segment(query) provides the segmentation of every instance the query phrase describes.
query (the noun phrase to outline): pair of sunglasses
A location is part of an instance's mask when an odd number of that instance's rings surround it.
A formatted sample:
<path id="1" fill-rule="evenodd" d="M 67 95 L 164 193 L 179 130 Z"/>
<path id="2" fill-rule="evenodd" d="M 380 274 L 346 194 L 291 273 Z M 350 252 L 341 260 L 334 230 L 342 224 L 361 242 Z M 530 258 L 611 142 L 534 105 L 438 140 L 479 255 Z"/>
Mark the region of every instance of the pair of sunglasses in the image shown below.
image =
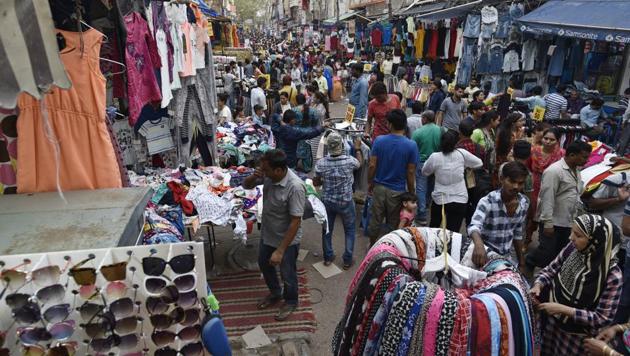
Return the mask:
<path id="1" fill-rule="evenodd" d="M 97 275 L 95 267 L 80 267 L 96 257 L 91 256 L 69 269 L 69 275 L 74 279 L 77 284 L 82 286 L 95 284 Z M 127 261 L 103 266 L 99 269 L 100 272 L 107 281 L 112 282 L 126 279 Z"/>
<path id="2" fill-rule="evenodd" d="M 32 345 L 36 345 L 41 342 L 51 341 L 51 339 L 58 340 L 63 340 L 67 339 L 73 335 L 75 328 L 75 322 L 71 320 L 58 323 L 48 327 L 49 328 L 39 327 L 32 327 L 18 328 L 17 333 L 19 339 L 21 343 L 28 346 Z"/>
<path id="3" fill-rule="evenodd" d="M 168 277 L 164 276 L 149 276 L 145 277 L 144 283 L 145 289 L 149 295 L 156 295 L 160 294 L 164 291 L 166 287 L 172 284 L 176 287 L 178 291 L 184 293 L 189 292 L 195 289 L 197 280 L 196 275 L 197 274 L 191 273 L 178 276 L 171 281 Z"/>
<path id="4" fill-rule="evenodd" d="M 36 291 L 35 298 L 43 304 L 52 304 L 60 302 L 65 298 L 66 288 L 60 284 L 54 284 L 42 288 Z M 6 304 L 13 310 L 18 309 L 27 304 L 33 296 L 29 294 L 22 293 L 16 292 L 8 295 L 5 299 Z"/>
<path id="5" fill-rule="evenodd" d="M 167 265 L 177 274 L 182 274 L 190 272 L 195 268 L 195 254 L 184 254 L 173 257 L 170 261 L 165 261 L 164 259 L 157 257 L 146 257 L 142 259 L 142 264 L 145 275 L 155 276 L 159 276 L 163 274 Z"/>
<path id="6" fill-rule="evenodd" d="M 15 321 L 22 325 L 29 325 L 37 322 L 41 320 L 41 312 L 40 308 L 36 302 L 28 301 L 20 307 L 12 309 L 12 315 Z"/>
<path id="7" fill-rule="evenodd" d="M 154 352 L 154 356 L 176 356 L 180 355 L 187 356 L 199 356 L 203 354 L 203 346 L 201 342 L 192 343 L 188 344 L 183 347 L 178 351 L 169 347 L 159 349 Z"/>
<path id="8" fill-rule="evenodd" d="M 194 324 L 199 321 L 200 317 L 200 309 L 191 309 L 185 310 L 181 307 L 177 307 L 168 314 L 155 314 L 150 316 L 150 320 L 153 327 L 157 330 L 163 330 L 167 329 L 176 324 L 179 324 L 185 326 L 189 326 Z"/>
<path id="9" fill-rule="evenodd" d="M 45 310 L 42 316 L 45 321 L 52 324 L 60 322 L 66 320 L 69 315 L 71 308 L 70 304 L 57 304 L 59 305 L 54 305 Z"/>
<path id="10" fill-rule="evenodd" d="M 24 346 L 22 350 L 22 356 L 74 356 L 78 348 L 78 344 L 75 342 L 69 342 L 67 343 L 61 343 L 55 346 L 49 348 L 45 348 L 39 345 L 32 345 Z"/>
<path id="11" fill-rule="evenodd" d="M 17 289 L 26 284 L 28 273 L 23 271 L 19 271 L 18 269 L 28 264 L 30 264 L 31 260 L 26 260 L 22 263 L 12 268 L 7 269 L 3 269 L 0 273 L 0 279 L 6 282 L 6 288 Z M 2 294 L 3 296 L 4 292 L 3 290 Z"/>
<path id="12" fill-rule="evenodd" d="M 121 350 L 127 350 L 135 348 L 139 342 L 139 338 L 136 334 L 132 334 L 120 336 L 115 334 L 112 334 L 105 338 L 96 339 L 92 339 L 89 343 L 89 348 L 90 348 L 99 353 L 108 352 L 115 347 Z"/>
<path id="13" fill-rule="evenodd" d="M 159 297 L 150 296 L 145 300 L 146 307 L 149 314 L 163 314 L 167 312 L 171 304 L 176 303 L 176 305 L 185 309 L 193 307 L 197 305 L 199 299 L 196 290 L 180 294 L 176 287 L 171 285 L 165 289 L 165 290 Z"/>
<path id="14" fill-rule="evenodd" d="M 116 320 L 114 315 L 110 312 L 99 315 L 100 320 L 96 321 L 90 320 L 88 323 L 80 325 L 88 336 L 93 339 L 102 338 L 107 334 L 113 331 L 119 334 L 127 334 L 135 332 L 141 319 L 135 315 Z"/>
<path id="15" fill-rule="evenodd" d="M 157 347 L 161 348 L 173 343 L 176 337 L 177 338 L 185 342 L 195 341 L 199 339 L 201 331 L 200 325 L 193 325 L 185 328 L 176 333 L 170 331 L 162 330 L 156 330 L 152 333 L 151 338 L 153 342 Z"/>

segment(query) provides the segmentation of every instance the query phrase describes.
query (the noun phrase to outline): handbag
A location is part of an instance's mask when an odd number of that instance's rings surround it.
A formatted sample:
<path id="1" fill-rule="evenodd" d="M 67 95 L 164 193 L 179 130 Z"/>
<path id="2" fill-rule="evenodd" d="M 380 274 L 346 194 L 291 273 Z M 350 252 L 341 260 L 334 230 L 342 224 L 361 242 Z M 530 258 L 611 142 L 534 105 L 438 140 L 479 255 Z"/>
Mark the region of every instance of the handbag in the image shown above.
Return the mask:
<path id="1" fill-rule="evenodd" d="M 466 189 L 471 189 L 476 187 L 476 181 L 475 170 L 471 168 L 465 168 L 464 171 L 464 178 L 466 185 Z M 463 157 L 465 163 L 465 158 L 462 152 L 458 150 L 458 151 L 462 156 Z"/>

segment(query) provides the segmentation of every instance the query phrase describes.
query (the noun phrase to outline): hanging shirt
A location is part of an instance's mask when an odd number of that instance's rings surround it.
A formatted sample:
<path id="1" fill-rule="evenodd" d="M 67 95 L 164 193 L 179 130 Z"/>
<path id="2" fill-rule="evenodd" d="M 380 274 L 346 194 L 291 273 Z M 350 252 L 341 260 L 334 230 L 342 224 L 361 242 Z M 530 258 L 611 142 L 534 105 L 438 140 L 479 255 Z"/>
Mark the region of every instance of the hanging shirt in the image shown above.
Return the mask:
<path id="1" fill-rule="evenodd" d="M 383 32 L 377 28 L 375 28 L 371 33 L 371 42 L 374 47 L 381 47 L 382 39 Z"/>
<path id="2" fill-rule="evenodd" d="M 414 42 L 415 50 L 415 59 L 419 59 L 423 58 L 423 51 L 425 35 L 425 31 L 424 28 L 421 28 L 417 30 Z"/>
<path id="3" fill-rule="evenodd" d="M 148 121 L 143 124 L 138 132 L 146 138 L 148 150 L 151 155 L 167 151 L 175 148 L 170 130 L 172 122 L 171 118 L 164 117 L 156 121 Z"/>
<path id="4" fill-rule="evenodd" d="M 161 106 L 163 108 L 167 107 L 173 97 L 171 90 L 170 80 L 169 76 L 168 53 L 166 35 L 163 29 L 159 28 L 156 32 L 156 39 L 158 51 L 160 58 L 161 63 L 160 72 L 160 79 L 162 99 Z"/>
<path id="5" fill-rule="evenodd" d="M 439 32 L 435 30 L 431 30 L 431 39 L 429 45 L 428 53 L 426 55 L 427 58 L 435 59 L 437 56 L 439 40 Z"/>
<path id="6" fill-rule="evenodd" d="M 416 32 L 415 27 L 415 25 L 413 17 L 407 17 L 406 21 L 407 25 L 407 32 L 410 33 L 414 33 Z"/>
<path id="7" fill-rule="evenodd" d="M 155 76 L 154 70 L 161 67 L 161 63 L 156 44 L 149 30 L 147 23 L 136 11 L 124 17 L 124 21 L 127 29 L 126 54 L 129 104 L 129 122 L 133 125 L 137 119 L 144 105 L 151 102 L 158 102 L 162 100 L 161 91 Z"/>
<path id="8" fill-rule="evenodd" d="M 132 165 L 136 163 L 136 152 L 133 146 L 133 140 L 134 136 L 133 133 L 132 128 L 126 120 L 115 120 L 112 124 L 112 130 L 122 154 L 122 161 L 125 166 Z"/>
<path id="9" fill-rule="evenodd" d="M 183 40 L 182 25 L 186 20 L 186 6 L 178 4 L 172 3 L 166 7 L 167 16 L 170 22 L 170 32 L 173 48 L 173 63 L 171 87 L 172 90 L 181 89 L 181 83 L 179 73 L 183 71 L 184 65 L 184 47 Z"/>
<path id="10" fill-rule="evenodd" d="M 194 30 L 191 25 L 186 21 L 182 26 L 182 33 L 184 37 L 183 44 L 184 61 L 183 66 L 183 70 L 180 74 L 182 77 L 193 76 L 196 74 L 195 68 L 193 64 L 193 48 L 194 40 L 193 38 L 194 34 Z"/>
<path id="11" fill-rule="evenodd" d="M 205 29 L 201 26 L 197 24 L 193 24 L 191 34 L 191 38 L 194 42 L 193 43 L 193 65 L 196 71 L 198 69 L 203 69 L 205 66 L 205 45 L 209 42 L 209 38 Z"/>
<path id="12" fill-rule="evenodd" d="M 382 44 L 383 45 L 389 45 L 391 44 L 392 36 L 392 27 L 394 27 L 390 24 L 385 24 L 387 25 L 383 25 Z"/>

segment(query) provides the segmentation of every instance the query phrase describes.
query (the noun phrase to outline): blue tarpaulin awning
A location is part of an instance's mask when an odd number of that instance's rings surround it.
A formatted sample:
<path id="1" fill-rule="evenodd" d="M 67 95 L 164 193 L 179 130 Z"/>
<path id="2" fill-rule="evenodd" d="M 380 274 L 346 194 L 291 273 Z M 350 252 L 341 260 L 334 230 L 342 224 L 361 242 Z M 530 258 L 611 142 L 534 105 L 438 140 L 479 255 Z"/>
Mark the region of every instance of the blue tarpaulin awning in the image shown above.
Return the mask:
<path id="1" fill-rule="evenodd" d="M 630 1 L 626 0 L 552 0 L 518 19 L 521 31 L 534 33 L 601 41 L 626 43 L 630 43 L 630 22 L 628 18 L 630 14 Z"/>

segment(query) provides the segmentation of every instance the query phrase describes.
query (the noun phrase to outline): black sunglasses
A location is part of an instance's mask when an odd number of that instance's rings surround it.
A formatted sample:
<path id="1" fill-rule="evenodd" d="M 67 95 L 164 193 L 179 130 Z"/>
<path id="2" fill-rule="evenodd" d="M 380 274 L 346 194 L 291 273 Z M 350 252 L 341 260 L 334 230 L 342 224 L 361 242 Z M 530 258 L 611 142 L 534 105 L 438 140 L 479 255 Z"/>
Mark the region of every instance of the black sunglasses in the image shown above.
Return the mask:
<path id="1" fill-rule="evenodd" d="M 142 264 L 145 275 L 156 276 L 162 275 L 167 265 L 169 265 L 174 272 L 178 274 L 182 274 L 187 273 L 193 270 L 195 266 L 195 254 L 182 254 L 174 257 L 168 262 L 161 258 L 157 257 L 146 257 L 142 259 Z"/>

